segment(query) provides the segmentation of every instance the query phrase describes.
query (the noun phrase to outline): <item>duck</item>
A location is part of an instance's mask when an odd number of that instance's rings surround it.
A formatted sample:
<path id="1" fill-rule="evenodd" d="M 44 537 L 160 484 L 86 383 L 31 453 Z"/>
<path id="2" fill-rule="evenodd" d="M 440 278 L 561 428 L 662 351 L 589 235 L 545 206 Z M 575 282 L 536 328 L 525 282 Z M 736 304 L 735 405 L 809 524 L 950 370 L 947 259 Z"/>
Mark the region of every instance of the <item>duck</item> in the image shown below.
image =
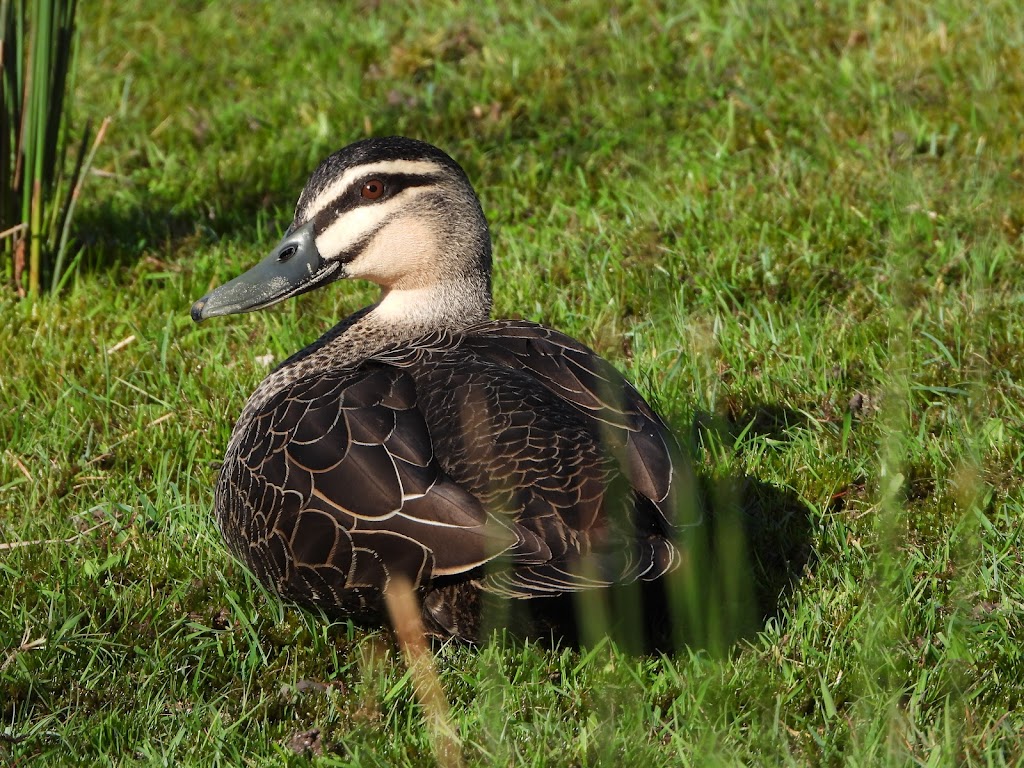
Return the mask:
<path id="1" fill-rule="evenodd" d="M 371 281 L 381 287 L 378 301 L 351 314 L 273 370 L 254 390 L 231 432 L 214 493 L 214 515 L 229 550 L 265 587 L 285 601 L 319 611 L 333 619 L 387 624 L 386 597 L 400 583 L 412 585 L 424 626 L 431 636 L 478 642 L 485 623 L 480 615 L 490 600 L 541 602 L 590 590 L 661 580 L 682 560 L 679 531 L 700 523 L 699 515 L 680 514 L 680 492 L 689 481 L 677 441 L 664 420 L 614 366 L 586 345 L 554 329 L 526 320 L 491 318 L 492 241 L 483 208 L 463 168 L 442 149 L 405 136 L 359 140 L 330 155 L 315 169 L 298 198 L 292 221 L 280 243 L 257 265 L 198 299 L 190 310 L 194 321 L 263 309 L 342 279 Z"/>

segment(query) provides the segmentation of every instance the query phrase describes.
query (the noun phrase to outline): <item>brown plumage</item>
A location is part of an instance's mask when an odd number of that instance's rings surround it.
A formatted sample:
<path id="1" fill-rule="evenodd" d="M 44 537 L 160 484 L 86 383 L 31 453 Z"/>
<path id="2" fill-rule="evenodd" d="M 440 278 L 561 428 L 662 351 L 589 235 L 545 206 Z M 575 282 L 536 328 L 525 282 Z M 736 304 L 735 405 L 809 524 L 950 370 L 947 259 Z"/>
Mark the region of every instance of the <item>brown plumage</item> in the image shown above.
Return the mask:
<path id="1" fill-rule="evenodd" d="M 674 441 L 663 421 L 609 363 L 578 342 L 554 330 L 524 321 L 490 321 L 490 241 L 481 209 L 461 168 L 443 152 L 421 142 L 395 138 L 362 141 L 331 156 L 309 179 L 288 235 L 265 262 L 195 304 L 195 319 L 263 307 L 339 277 L 366 277 L 383 286 L 381 301 L 357 313 L 279 367 L 254 393 L 233 432 L 216 491 L 216 514 L 231 551 L 281 597 L 341 617 L 378 621 L 384 593 L 397 574 L 410 580 L 421 596 L 426 624 L 436 634 L 477 639 L 481 599 L 490 596 L 515 599 L 540 598 L 663 576 L 677 563 L 675 505 L 681 479 Z"/>

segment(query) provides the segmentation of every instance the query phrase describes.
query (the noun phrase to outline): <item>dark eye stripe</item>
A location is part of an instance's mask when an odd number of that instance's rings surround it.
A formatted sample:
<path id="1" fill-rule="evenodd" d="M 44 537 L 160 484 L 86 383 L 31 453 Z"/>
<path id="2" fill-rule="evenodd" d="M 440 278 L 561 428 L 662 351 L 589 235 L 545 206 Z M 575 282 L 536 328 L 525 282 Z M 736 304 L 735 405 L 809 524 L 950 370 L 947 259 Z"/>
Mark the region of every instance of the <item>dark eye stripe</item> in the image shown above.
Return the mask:
<path id="1" fill-rule="evenodd" d="M 376 173 L 356 180 L 339 195 L 321 209 L 313 218 L 315 236 L 319 236 L 335 221 L 343 214 L 361 205 L 373 204 L 377 201 L 363 198 L 359 192 L 368 180 L 378 180 L 384 183 L 385 192 L 378 200 L 382 200 L 392 197 L 405 189 L 432 185 L 439 180 L 439 176 L 428 174 Z"/>

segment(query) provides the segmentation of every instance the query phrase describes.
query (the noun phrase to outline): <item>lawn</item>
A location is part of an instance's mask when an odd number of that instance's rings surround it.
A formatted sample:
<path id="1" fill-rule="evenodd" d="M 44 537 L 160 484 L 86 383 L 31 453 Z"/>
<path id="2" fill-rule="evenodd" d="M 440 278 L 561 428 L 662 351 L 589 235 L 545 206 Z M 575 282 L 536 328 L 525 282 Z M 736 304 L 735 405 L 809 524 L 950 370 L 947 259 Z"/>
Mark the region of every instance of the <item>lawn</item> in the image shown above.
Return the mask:
<path id="1" fill-rule="evenodd" d="M 693 642 L 672 656 L 636 656 L 602 638 L 581 649 L 548 649 L 498 636 L 481 648 L 440 647 L 434 661 L 466 765 L 1018 765 L 1024 759 L 1024 15 L 1013 0 L 856 2 L 522 3 L 234 2 L 82 0 L 76 117 L 114 117 L 76 217 L 80 267 L 62 295 L 29 302 L 0 290 L 0 763 L 15 765 L 435 765 L 438 743 L 390 637 L 279 605 L 229 559 L 210 514 L 216 471 L 235 417 L 271 363 L 279 362 L 375 295 L 366 284 L 340 284 L 261 313 L 192 324 L 190 302 L 261 258 L 281 235 L 306 176 L 327 153 L 366 135 L 406 134 L 437 143 L 461 162 L 478 190 L 495 238 L 495 314 L 545 322 L 583 340 L 619 366 L 676 426 L 711 494 L 722 534 L 688 633 Z"/>

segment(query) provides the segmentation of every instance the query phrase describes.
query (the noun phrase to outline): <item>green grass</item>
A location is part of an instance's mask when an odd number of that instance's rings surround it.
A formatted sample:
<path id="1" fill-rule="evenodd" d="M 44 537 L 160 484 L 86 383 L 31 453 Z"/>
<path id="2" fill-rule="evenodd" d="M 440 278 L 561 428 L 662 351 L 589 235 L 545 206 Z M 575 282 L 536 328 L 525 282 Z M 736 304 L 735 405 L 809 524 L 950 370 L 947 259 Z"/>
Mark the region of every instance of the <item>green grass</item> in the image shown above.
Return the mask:
<path id="1" fill-rule="evenodd" d="M 496 641 L 481 649 L 444 648 L 436 660 L 469 765 L 1012 765 L 1024 763 L 1024 538 L 1024 143 L 1024 17 L 1011 0 L 868 3 L 621 3 L 583 1 L 551 12 L 538 2 L 503 11 L 491 4 L 292 3 L 208 4 L 91 0 L 82 4 L 78 109 L 90 118 L 115 117 L 76 219 L 83 266 L 60 299 L 0 300 L 0 763 L 101 765 L 432 765 L 431 737 L 400 659 L 369 663 L 383 637 L 278 606 L 227 557 L 210 515 L 216 470 L 234 418 L 267 369 L 257 358 L 282 359 L 374 295 L 366 285 L 341 285 L 259 314 L 192 325 L 190 301 L 257 260 L 278 238 L 306 176 L 325 154 L 367 133 L 407 133 L 442 145 L 468 169 L 491 221 L 496 244 L 495 313 L 547 322 L 591 344 L 627 372 L 692 442 L 702 476 L 749 476 L 762 494 L 757 518 L 769 534 L 746 544 L 762 582 L 783 537 L 803 538 L 814 554 L 770 621 L 721 652 L 694 647 L 671 658 L 632 658 L 606 642 L 580 653 Z M 293 735 L 317 729 L 321 755 L 295 753 Z"/>

